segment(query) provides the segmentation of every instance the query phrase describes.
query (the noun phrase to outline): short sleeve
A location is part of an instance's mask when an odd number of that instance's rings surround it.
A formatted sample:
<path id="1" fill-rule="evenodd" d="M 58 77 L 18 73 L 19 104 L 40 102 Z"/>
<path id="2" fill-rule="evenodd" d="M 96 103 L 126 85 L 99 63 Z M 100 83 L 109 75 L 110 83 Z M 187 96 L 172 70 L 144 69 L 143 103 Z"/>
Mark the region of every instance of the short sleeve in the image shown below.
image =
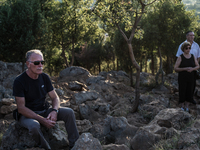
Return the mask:
<path id="1" fill-rule="evenodd" d="M 24 92 L 23 86 L 21 82 L 18 80 L 17 81 L 17 77 L 14 81 L 13 88 L 13 96 L 21 97 L 25 97 Z"/>
<path id="2" fill-rule="evenodd" d="M 49 76 L 47 74 L 43 74 L 45 75 L 45 78 L 46 90 L 47 93 L 53 90 L 54 89 L 52 85 L 52 83 Z"/>

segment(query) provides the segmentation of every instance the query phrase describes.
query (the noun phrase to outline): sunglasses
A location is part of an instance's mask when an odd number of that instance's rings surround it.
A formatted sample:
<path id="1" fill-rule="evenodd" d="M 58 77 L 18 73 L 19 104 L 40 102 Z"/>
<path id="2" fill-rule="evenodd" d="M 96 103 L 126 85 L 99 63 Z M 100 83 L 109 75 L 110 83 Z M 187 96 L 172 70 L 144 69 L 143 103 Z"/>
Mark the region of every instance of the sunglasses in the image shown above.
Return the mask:
<path id="1" fill-rule="evenodd" d="M 33 63 L 35 65 L 39 65 L 41 63 L 43 66 L 45 62 L 46 61 L 35 61 L 31 62 L 33 61 L 27 61 Z"/>
<path id="2" fill-rule="evenodd" d="M 188 47 L 184 49 L 186 49 L 187 50 L 192 48 L 190 47 Z"/>

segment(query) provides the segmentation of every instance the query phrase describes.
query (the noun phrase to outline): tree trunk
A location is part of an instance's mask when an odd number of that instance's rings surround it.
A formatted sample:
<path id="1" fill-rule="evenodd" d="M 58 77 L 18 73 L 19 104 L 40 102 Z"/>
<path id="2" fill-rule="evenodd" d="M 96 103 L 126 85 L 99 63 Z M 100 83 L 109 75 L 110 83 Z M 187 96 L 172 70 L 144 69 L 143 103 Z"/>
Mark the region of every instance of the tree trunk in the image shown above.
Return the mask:
<path id="1" fill-rule="evenodd" d="M 174 67 L 173 61 L 173 57 L 171 57 L 170 60 L 170 72 L 168 73 L 173 73 L 173 65 Z"/>
<path id="2" fill-rule="evenodd" d="M 146 56 L 145 63 L 145 72 L 147 72 L 147 61 L 148 61 Z"/>
<path id="3" fill-rule="evenodd" d="M 117 71 L 119 71 L 119 66 L 118 57 L 117 60 Z"/>
<path id="4" fill-rule="evenodd" d="M 133 51 L 132 44 L 130 43 L 128 43 L 129 52 L 132 63 L 136 68 L 137 71 L 136 76 L 135 92 L 135 103 L 133 103 L 133 112 L 136 112 L 138 109 L 140 94 L 139 85 L 140 87 L 140 67 L 136 61 L 134 56 Z"/>
<path id="5" fill-rule="evenodd" d="M 136 11 L 135 21 L 134 21 L 131 33 L 129 40 L 123 31 L 122 31 L 118 23 L 116 23 L 116 25 L 124 38 L 126 41 L 128 45 L 129 52 L 133 66 L 135 66 L 137 71 L 136 76 L 136 83 L 135 90 L 136 88 L 135 93 L 136 93 L 135 96 L 135 103 L 133 105 L 133 112 L 136 112 L 138 110 L 140 94 L 139 88 L 140 82 L 140 67 L 136 61 L 134 55 L 132 46 L 131 42 L 133 39 L 135 32 L 144 12 L 144 10 L 147 5 L 142 2 L 142 0 L 139 0 L 139 2 L 141 5 L 141 10 L 140 15 Z M 154 1 L 148 4 L 149 5 L 155 2 L 157 0 L 154 0 Z"/>
<path id="6" fill-rule="evenodd" d="M 115 59 L 113 59 L 113 70 L 115 70 Z"/>
<path id="7" fill-rule="evenodd" d="M 158 85 L 158 80 L 160 73 L 162 75 L 161 80 L 161 84 L 164 85 L 164 73 L 162 63 L 162 59 L 160 47 L 159 46 L 158 50 L 160 61 L 160 67 L 158 73 L 156 75 L 156 85 Z"/>
<path id="8" fill-rule="evenodd" d="M 107 73 L 109 70 L 109 62 L 107 62 Z"/>
<path id="9" fill-rule="evenodd" d="M 152 74 L 154 75 L 155 74 L 154 71 L 155 71 L 154 64 L 154 59 L 153 50 L 150 52 L 152 52 L 151 57 L 151 66 Z"/>
<path id="10" fill-rule="evenodd" d="M 130 82 L 131 87 L 133 87 L 133 75 L 132 66 L 130 66 L 130 80 L 131 84 Z"/>
<path id="11" fill-rule="evenodd" d="M 75 42 L 74 44 L 74 38 L 73 40 L 72 43 L 73 41 L 72 50 L 72 60 L 70 66 L 73 66 L 74 61 L 74 57 L 75 53 L 74 46 Z"/>
<path id="12" fill-rule="evenodd" d="M 98 64 L 99 68 L 99 74 L 101 71 L 101 65 L 99 60 L 99 66 Z"/>
<path id="13" fill-rule="evenodd" d="M 69 64 L 66 57 L 65 52 L 65 48 L 63 43 L 60 45 L 62 46 L 62 50 L 61 57 L 63 57 L 64 61 L 65 61 L 66 67 L 69 67 Z"/>

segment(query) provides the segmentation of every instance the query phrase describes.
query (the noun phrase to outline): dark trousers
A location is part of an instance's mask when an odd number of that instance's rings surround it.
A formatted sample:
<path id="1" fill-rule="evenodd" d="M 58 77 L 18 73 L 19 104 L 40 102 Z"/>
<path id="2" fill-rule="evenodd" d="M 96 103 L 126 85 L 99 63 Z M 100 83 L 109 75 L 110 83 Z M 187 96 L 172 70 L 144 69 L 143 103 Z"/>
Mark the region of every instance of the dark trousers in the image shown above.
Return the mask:
<path id="1" fill-rule="evenodd" d="M 179 86 L 179 102 L 182 103 L 186 101 L 189 102 L 191 102 L 193 99 L 195 84 L 196 79 L 195 81 L 194 77 L 192 78 L 187 78 L 179 76 L 178 80 Z"/>
<path id="2" fill-rule="evenodd" d="M 65 127 L 68 134 L 69 145 L 70 147 L 74 146 L 74 144 L 79 137 L 79 135 L 76 124 L 75 116 L 73 111 L 71 108 L 61 107 L 59 110 L 57 117 L 57 121 L 61 120 L 65 122 Z M 29 133 L 37 143 L 41 145 L 41 147 L 45 148 L 46 149 L 51 149 L 50 145 L 48 143 L 45 139 L 40 129 L 40 123 L 36 120 L 28 118 L 24 117 L 26 116 L 21 116 L 19 120 L 19 122 L 21 125 L 29 130 Z M 49 110 L 41 111 L 36 111 L 36 113 L 44 117 L 47 117 L 48 115 L 52 110 L 52 108 L 47 109 Z"/>

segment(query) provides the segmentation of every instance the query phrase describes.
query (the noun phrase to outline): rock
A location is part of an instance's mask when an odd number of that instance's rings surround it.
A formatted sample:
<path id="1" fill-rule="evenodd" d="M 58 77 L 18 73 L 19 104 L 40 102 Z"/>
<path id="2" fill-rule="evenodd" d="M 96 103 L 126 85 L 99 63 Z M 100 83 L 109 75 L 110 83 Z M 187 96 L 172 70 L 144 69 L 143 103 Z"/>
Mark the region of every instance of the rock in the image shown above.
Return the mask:
<path id="1" fill-rule="evenodd" d="M 55 87 L 55 90 L 58 96 L 63 96 L 64 95 L 64 91 L 60 89 L 56 89 Z"/>
<path id="2" fill-rule="evenodd" d="M 157 87 L 153 89 L 152 88 L 152 92 L 156 94 L 169 93 L 170 93 L 170 90 L 165 87 L 166 86 L 161 85 Z"/>
<path id="3" fill-rule="evenodd" d="M 169 122 L 171 122 L 173 128 L 177 129 L 175 130 L 180 130 L 186 126 L 189 122 L 193 120 L 192 115 L 184 111 L 183 112 L 180 108 L 174 109 L 176 108 L 167 108 L 162 110 L 161 110 L 149 124 L 157 124 L 158 120 L 163 120 L 163 121 L 165 120 Z"/>
<path id="4" fill-rule="evenodd" d="M 104 145 L 102 146 L 103 150 L 129 150 L 129 149 L 126 145 L 122 144 L 123 145 L 113 144 L 107 144 L 109 145 Z"/>
<path id="5" fill-rule="evenodd" d="M 95 121 L 99 119 L 97 118 L 101 118 L 101 115 L 96 111 L 90 107 L 91 106 L 83 103 L 79 105 L 79 107 L 81 119 L 87 119 L 91 121 Z"/>
<path id="6" fill-rule="evenodd" d="M 88 133 L 83 133 L 76 142 L 73 148 L 71 149 L 74 150 L 102 150 L 102 148 L 99 140 L 93 137 L 92 134 Z"/>
<path id="7" fill-rule="evenodd" d="M 88 78 L 91 76 L 92 76 L 87 69 L 86 69 L 82 67 L 74 66 L 70 66 L 72 67 L 69 67 L 61 71 L 59 75 L 58 81 L 60 82 L 64 81 L 67 82 L 74 81 L 78 81 L 82 83 L 86 83 L 85 82 L 87 79 Z"/>
<path id="8" fill-rule="evenodd" d="M 13 109 L 14 111 L 17 107 L 17 105 L 15 104 L 11 104 L 10 106 L 4 105 L 0 108 L 0 113 L 3 114 L 8 114 L 13 112 Z"/>
<path id="9" fill-rule="evenodd" d="M 81 91 L 83 92 L 75 93 L 73 98 L 76 102 L 76 104 L 80 104 L 87 101 L 92 101 L 96 100 L 99 96 L 99 94 L 97 92 L 93 91 Z"/>
<path id="10" fill-rule="evenodd" d="M 94 125 L 93 126 L 90 130 L 90 133 L 92 133 L 94 137 L 98 138 L 104 144 L 109 144 L 113 143 L 118 144 L 122 144 L 129 145 L 130 143 L 130 138 L 134 136 L 138 129 L 138 128 L 132 125 L 128 124 L 128 123 L 125 117 L 117 117 L 107 116 L 107 118 L 102 121 L 101 122 Z"/>
<path id="11" fill-rule="evenodd" d="M 90 132 L 88 131 L 92 128 L 92 124 L 89 120 L 83 119 L 85 120 L 77 120 L 76 122 L 79 133 L 80 134 L 84 133 L 85 132 Z"/>
<path id="12" fill-rule="evenodd" d="M 131 125 L 128 123 L 126 118 L 124 117 L 112 117 L 110 121 L 110 133 L 109 133 L 111 137 L 113 137 L 115 139 L 115 143 L 117 144 L 121 144 L 130 145 L 130 139 L 135 136 L 136 132 L 137 132 L 138 128 L 132 125 Z"/>
<path id="13" fill-rule="evenodd" d="M 4 133 L 7 129 L 11 123 L 12 122 L 7 120 L 1 119 L 0 122 L 0 133 Z"/>
<path id="14" fill-rule="evenodd" d="M 129 75 L 125 72 L 121 70 L 119 71 L 112 71 L 106 72 L 104 71 L 99 73 L 99 76 L 101 76 L 108 80 L 110 80 L 114 82 L 117 82 L 122 83 L 129 86 L 130 84 L 130 80 Z"/>
<path id="15" fill-rule="evenodd" d="M 3 150 L 9 150 L 18 148 L 21 149 L 25 148 L 38 147 L 38 145 L 32 139 L 30 135 L 29 137 L 28 129 L 25 128 L 21 126 L 15 121 L 12 123 L 11 123 L 8 129 L 3 136 L 2 141 L 1 147 L 0 149 Z M 66 148 L 68 147 L 68 143 L 67 136 L 64 132 L 60 130 L 57 124 L 51 129 L 48 129 L 42 126 L 41 127 L 43 134 L 47 141 L 50 145 L 52 149 L 53 150 L 57 150 L 61 148 Z"/>
<path id="16" fill-rule="evenodd" d="M 199 129 L 186 128 L 188 129 L 184 131 L 186 132 L 182 132 L 178 141 L 178 145 L 176 146 L 180 149 L 184 149 L 189 147 L 186 146 L 191 145 L 196 143 L 197 145 L 199 142 L 200 133 Z"/>
<path id="17" fill-rule="evenodd" d="M 70 83 L 69 81 L 68 87 L 70 90 L 75 91 L 82 91 L 84 87 L 86 90 L 87 88 L 88 87 L 84 84 L 77 81 L 71 81 Z"/>
<path id="18" fill-rule="evenodd" d="M 5 94 L 6 89 L 0 84 L 0 99 L 3 98 L 4 92 Z"/>
<path id="19" fill-rule="evenodd" d="M 8 105 L 8 106 L 15 102 L 15 100 L 11 98 L 2 98 L 4 99 L 0 100 L 0 103 L 3 105 Z"/>
<path id="20" fill-rule="evenodd" d="M 131 139 L 130 144 L 132 149 L 137 150 L 147 150 L 152 147 L 155 143 L 159 141 L 161 138 L 160 136 L 148 131 L 141 127 L 137 132 L 135 136 Z"/>
<path id="21" fill-rule="evenodd" d="M 119 98 L 119 102 L 114 106 L 113 105 L 113 110 L 108 112 L 108 116 L 109 115 L 116 117 L 124 116 L 125 118 L 132 110 L 132 105 L 130 101 L 131 100 L 129 100 L 126 98 Z"/>

